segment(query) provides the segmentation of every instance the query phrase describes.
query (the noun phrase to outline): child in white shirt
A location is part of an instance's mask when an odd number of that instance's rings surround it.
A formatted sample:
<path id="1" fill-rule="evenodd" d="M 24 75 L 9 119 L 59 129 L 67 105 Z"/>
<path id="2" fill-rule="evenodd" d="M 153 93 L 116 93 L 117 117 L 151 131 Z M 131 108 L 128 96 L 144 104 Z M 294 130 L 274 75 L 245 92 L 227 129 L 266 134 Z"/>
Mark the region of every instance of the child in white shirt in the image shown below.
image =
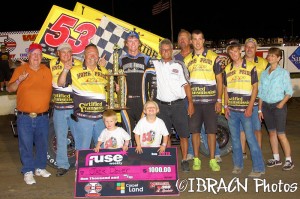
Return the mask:
<path id="1" fill-rule="evenodd" d="M 110 149 L 121 148 L 125 151 L 129 150 L 128 149 L 129 142 L 131 138 L 130 136 L 123 128 L 116 126 L 117 120 L 117 116 L 115 111 L 111 110 L 108 110 L 103 113 L 103 120 L 106 127 L 101 133 L 98 139 L 98 143 L 94 149 L 95 152 L 99 152 L 101 144 L 104 143 L 104 148 L 106 149 Z"/>
<path id="2" fill-rule="evenodd" d="M 167 129 L 163 120 L 159 118 L 156 116 L 159 111 L 159 109 L 158 104 L 154 101 L 147 101 L 144 106 L 144 110 L 143 110 L 146 116 L 144 118 L 140 119 L 133 131 L 135 134 L 136 148 L 136 152 L 140 154 L 141 153 L 143 153 L 142 147 L 159 147 L 158 152 L 164 152 L 167 144 L 169 134 Z M 161 143 L 163 137 L 163 141 L 161 145 Z"/>

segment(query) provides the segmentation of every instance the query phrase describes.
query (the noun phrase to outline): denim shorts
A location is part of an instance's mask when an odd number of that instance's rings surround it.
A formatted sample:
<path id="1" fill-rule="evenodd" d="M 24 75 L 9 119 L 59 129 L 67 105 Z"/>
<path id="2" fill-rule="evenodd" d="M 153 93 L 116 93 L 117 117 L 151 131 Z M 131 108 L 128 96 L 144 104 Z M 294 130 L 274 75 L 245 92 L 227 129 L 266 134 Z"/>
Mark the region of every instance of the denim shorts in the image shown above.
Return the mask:
<path id="1" fill-rule="evenodd" d="M 284 134 L 285 132 L 286 123 L 287 115 L 287 106 L 286 104 L 280 109 L 276 107 L 280 102 L 272 103 L 268 104 L 270 103 L 263 102 L 262 107 L 262 111 L 264 118 L 268 131 L 276 131 L 278 135 L 279 134 Z"/>

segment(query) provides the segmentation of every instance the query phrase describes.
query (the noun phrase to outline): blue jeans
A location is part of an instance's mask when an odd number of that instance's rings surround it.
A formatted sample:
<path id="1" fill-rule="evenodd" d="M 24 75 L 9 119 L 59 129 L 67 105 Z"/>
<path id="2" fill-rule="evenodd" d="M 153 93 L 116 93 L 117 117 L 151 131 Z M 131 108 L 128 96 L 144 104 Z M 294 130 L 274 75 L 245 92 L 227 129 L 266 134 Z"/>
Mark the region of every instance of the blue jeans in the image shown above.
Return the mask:
<path id="1" fill-rule="evenodd" d="M 258 106 L 253 106 L 253 110 L 251 118 L 252 120 L 253 130 L 256 131 L 260 131 L 261 129 L 261 123 L 258 116 Z M 244 126 L 240 125 L 240 131 L 244 131 L 243 127 Z"/>
<path id="2" fill-rule="evenodd" d="M 30 171 L 34 172 L 36 168 L 44 169 L 46 168 L 47 160 L 48 139 L 49 127 L 49 116 L 47 115 L 39 116 L 35 118 L 32 118 L 28 115 L 18 114 L 17 119 L 17 127 L 18 133 L 19 149 L 21 161 L 23 166 L 22 167 L 21 172 L 25 174 L 25 173 Z"/>
<path id="3" fill-rule="evenodd" d="M 98 138 L 105 127 L 104 123 L 102 119 L 94 120 L 92 120 L 81 118 L 78 117 L 78 122 L 75 123 L 75 125 L 76 131 L 75 129 L 76 137 L 76 141 L 75 146 L 77 150 L 88 149 L 90 149 L 91 143 L 93 139 L 94 143 L 95 147 L 98 141 Z"/>
<path id="4" fill-rule="evenodd" d="M 194 153 L 192 143 L 192 134 L 190 134 L 190 137 L 188 139 L 188 154 L 190 154 L 194 156 Z"/>
<path id="5" fill-rule="evenodd" d="M 69 115 L 73 113 L 73 109 L 63 110 L 54 109 L 53 118 L 54 128 L 56 136 L 57 149 L 56 160 L 58 169 L 59 168 L 69 169 L 70 165 L 68 160 L 67 147 L 69 143 L 68 142 L 68 137 L 67 139 L 68 131 L 69 127 L 71 131 L 75 141 L 75 144 L 77 141 L 75 135 L 76 135 L 75 130 L 74 124 L 75 122 Z"/>
<path id="6" fill-rule="evenodd" d="M 201 131 L 201 136 L 203 140 L 203 143 L 206 149 L 209 150 L 208 148 L 207 135 L 205 132 L 204 124 L 203 126 L 202 124 Z M 188 154 L 190 154 L 194 156 L 194 153 L 192 143 L 192 136 L 191 134 L 188 140 Z M 215 156 L 218 155 L 220 155 L 220 150 L 218 142 L 216 142 Z"/>
<path id="7" fill-rule="evenodd" d="M 235 167 L 242 169 L 244 165 L 241 143 L 240 138 L 240 124 L 242 124 L 243 128 L 245 131 L 246 138 L 250 149 L 252 161 L 252 171 L 257 172 L 264 172 L 265 168 L 261 150 L 256 139 L 253 129 L 251 117 L 245 117 L 243 112 L 230 111 L 230 114 L 228 122 L 229 127 L 231 134 L 233 153 L 232 157 L 234 166 Z"/>

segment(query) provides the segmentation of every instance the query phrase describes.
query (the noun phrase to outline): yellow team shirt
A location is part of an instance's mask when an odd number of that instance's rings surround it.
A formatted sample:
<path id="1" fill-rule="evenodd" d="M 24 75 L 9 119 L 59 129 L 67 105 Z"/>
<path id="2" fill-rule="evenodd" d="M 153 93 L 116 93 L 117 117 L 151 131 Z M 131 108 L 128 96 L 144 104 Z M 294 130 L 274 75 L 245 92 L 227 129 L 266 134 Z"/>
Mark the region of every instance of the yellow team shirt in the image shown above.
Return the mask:
<path id="1" fill-rule="evenodd" d="M 224 84 L 227 88 L 228 98 L 228 105 L 229 109 L 235 111 L 244 112 L 247 107 L 248 107 L 250 100 L 252 92 L 252 85 L 258 82 L 258 80 L 256 68 L 252 63 L 248 62 L 244 59 L 242 65 L 238 67 L 234 67 L 232 62 L 225 67 L 223 79 L 224 80 Z"/>
<path id="2" fill-rule="evenodd" d="M 59 58 L 55 58 L 51 60 L 49 64 L 52 75 L 52 86 L 53 90 L 52 97 L 52 102 L 54 103 L 54 107 L 57 109 L 72 109 L 73 107 L 72 89 L 71 85 L 67 87 L 61 87 L 57 86 L 57 84 L 58 78 L 62 71 L 63 71 L 64 67 L 63 63 L 61 62 Z M 80 60 L 74 59 L 72 61 L 72 66 L 82 66 L 82 62 Z"/>
<path id="3" fill-rule="evenodd" d="M 221 61 L 216 53 L 210 50 L 206 49 L 201 55 L 197 55 L 193 52 L 186 56 L 184 60 L 190 74 L 190 80 L 192 92 L 193 102 L 198 104 L 205 103 L 215 103 L 217 99 L 217 89 L 216 80 L 215 76 L 222 73 Z"/>
<path id="4" fill-rule="evenodd" d="M 268 61 L 265 59 L 261 57 L 256 56 L 254 59 L 254 61 L 250 61 L 250 63 L 254 65 L 256 68 L 258 78 L 258 82 L 260 81 L 260 77 L 262 72 L 266 69 L 268 65 Z M 254 103 L 254 105 L 258 105 L 258 99 L 259 101 L 258 97 L 257 97 Z"/>
<path id="5" fill-rule="evenodd" d="M 99 66 L 92 71 L 83 64 L 82 66 L 74 66 L 68 74 L 67 78 L 66 85 L 72 85 L 74 106 L 74 112 L 76 116 L 88 119 L 97 120 L 102 118 L 102 114 L 105 110 L 106 106 L 106 90 L 105 88 L 107 84 L 107 79 L 106 75 L 108 72 L 105 67 Z"/>

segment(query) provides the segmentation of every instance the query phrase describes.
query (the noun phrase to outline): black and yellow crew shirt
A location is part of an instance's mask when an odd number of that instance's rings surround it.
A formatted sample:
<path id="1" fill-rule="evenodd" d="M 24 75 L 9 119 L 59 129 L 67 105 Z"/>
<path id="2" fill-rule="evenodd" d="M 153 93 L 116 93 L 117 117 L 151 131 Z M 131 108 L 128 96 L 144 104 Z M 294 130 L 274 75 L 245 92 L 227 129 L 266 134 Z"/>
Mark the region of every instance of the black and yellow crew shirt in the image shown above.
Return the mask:
<path id="1" fill-rule="evenodd" d="M 254 61 L 247 61 L 249 62 L 255 66 L 256 68 L 258 78 L 258 82 L 260 81 L 260 77 L 262 72 L 268 67 L 268 61 L 265 59 L 261 57 L 255 56 Z M 258 101 L 259 101 L 258 97 L 257 97 L 254 103 L 254 105 L 258 105 Z"/>
<path id="2" fill-rule="evenodd" d="M 83 65 L 84 66 L 74 66 L 69 72 L 67 76 L 66 85 L 72 85 L 74 106 L 74 113 L 79 117 L 94 120 L 102 119 L 102 115 L 105 110 L 106 106 L 106 96 L 107 94 L 105 88 L 107 84 L 107 77 L 104 75 L 108 74 L 107 68 L 99 66 L 97 67 L 93 71 Z"/>
<path id="3" fill-rule="evenodd" d="M 57 86 L 57 84 L 58 78 L 62 71 L 63 71 L 64 67 L 63 63 L 61 62 L 59 58 L 55 58 L 50 61 L 50 63 L 49 63 L 52 75 L 52 100 L 55 109 L 65 110 L 66 109 L 73 109 L 74 105 L 73 106 L 72 89 L 71 85 L 67 87 L 61 87 Z M 72 65 L 75 66 L 82 66 L 82 62 L 80 60 L 74 59 L 72 61 Z"/>
<path id="4" fill-rule="evenodd" d="M 233 63 L 228 64 L 225 69 L 223 78 L 223 82 L 226 87 L 227 87 L 228 99 L 228 108 L 231 110 L 235 111 L 244 112 L 247 107 L 248 107 L 250 100 L 252 92 L 253 84 L 257 83 L 258 81 L 257 73 L 256 68 L 254 65 L 249 62 L 245 61 L 244 59 L 241 66 L 233 66 Z"/>
<path id="5" fill-rule="evenodd" d="M 215 103 L 217 100 L 217 89 L 216 80 L 215 76 L 222 73 L 221 61 L 216 53 L 210 50 L 205 49 L 203 53 L 197 56 L 194 52 L 189 54 L 184 60 L 190 74 L 190 80 L 192 92 L 193 102 L 197 104 L 210 103 Z"/>

